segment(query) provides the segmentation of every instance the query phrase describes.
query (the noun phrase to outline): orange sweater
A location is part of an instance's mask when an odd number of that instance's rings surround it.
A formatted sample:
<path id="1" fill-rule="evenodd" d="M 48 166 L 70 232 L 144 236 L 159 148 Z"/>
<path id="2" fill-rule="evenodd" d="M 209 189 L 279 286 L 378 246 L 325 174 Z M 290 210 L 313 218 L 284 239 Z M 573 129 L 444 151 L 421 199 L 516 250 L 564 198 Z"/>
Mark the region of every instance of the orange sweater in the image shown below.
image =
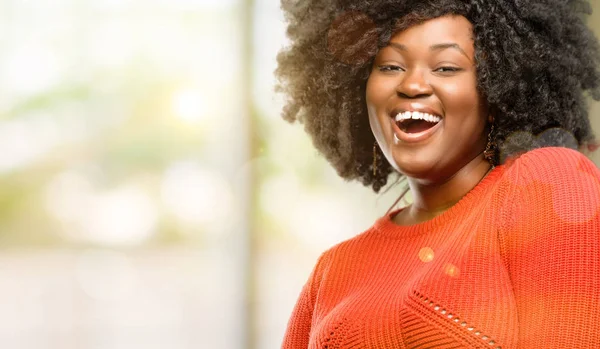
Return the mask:
<path id="1" fill-rule="evenodd" d="M 566 148 L 544 148 L 528 152 L 509 164 L 498 166 L 454 206 L 432 220 L 412 226 L 397 226 L 391 220 L 392 215 L 381 218 L 367 231 L 326 251 L 320 258 L 301 294 L 291 317 L 282 347 L 286 349 L 390 348 L 600 348 L 600 170 L 582 154 Z"/>

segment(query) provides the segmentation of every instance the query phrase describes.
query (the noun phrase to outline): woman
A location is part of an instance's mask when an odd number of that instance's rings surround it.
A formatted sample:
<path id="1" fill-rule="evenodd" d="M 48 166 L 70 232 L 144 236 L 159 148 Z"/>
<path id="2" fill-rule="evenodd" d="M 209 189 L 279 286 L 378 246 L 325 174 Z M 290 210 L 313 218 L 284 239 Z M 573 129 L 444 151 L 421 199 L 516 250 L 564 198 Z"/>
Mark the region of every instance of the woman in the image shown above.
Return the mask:
<path id="1" fill-rule="evenodd" d="M 295 306 L 282 348 L 599 348 L 600 340 L 600 170 L 578 150 L 591 149 L 594 139 L 583 94 L 600 97 L 600 54 L 597 41 L 581 19 L 590 7 L 585 1 L 543 0 L 533 1 L 507 0 L 351 1 L 315 0 L 295 3 L 283 1 L 292 45 L 280 54 L 278 72 L 282 89 L 289 97 L 284 118 L 302 121 L 313 142 L 345 179 L 356 179 L 378 192 L 394 174 L 407 181 L 413 197 L 412 205 L 387 213 L 367 231 L 326 251 L 319 259 Z"/>

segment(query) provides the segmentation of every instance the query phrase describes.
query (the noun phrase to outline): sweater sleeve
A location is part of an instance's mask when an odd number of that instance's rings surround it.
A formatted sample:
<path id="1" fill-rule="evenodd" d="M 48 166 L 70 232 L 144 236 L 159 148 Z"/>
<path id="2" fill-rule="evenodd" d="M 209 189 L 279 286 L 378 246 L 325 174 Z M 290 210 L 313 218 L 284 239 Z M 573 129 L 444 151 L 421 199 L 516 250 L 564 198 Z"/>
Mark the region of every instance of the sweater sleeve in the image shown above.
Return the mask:
<path id="1" fill-rule="evenodd" d="M 512 163 L 508 175 L 511 203 L 502 218 L 504 226 L 500 234 L 504 258 L 511 278 L 519 318 L 519 348 L 597 348 L 600 341 L 600 170 L 588 159 L 578 152 L 564 148 L 542 148 L 527 153 Z"/>
<path id="2" fill-rule="evenodd" d="M 303 287 L 288 323 L 282 346 L 282 349 L 307 349 L 309 344 L 314 307 L 319 286 L 322 276 L 323 260 L 326 258 L 324 253 L 319 259 L 308 280 Z"/>

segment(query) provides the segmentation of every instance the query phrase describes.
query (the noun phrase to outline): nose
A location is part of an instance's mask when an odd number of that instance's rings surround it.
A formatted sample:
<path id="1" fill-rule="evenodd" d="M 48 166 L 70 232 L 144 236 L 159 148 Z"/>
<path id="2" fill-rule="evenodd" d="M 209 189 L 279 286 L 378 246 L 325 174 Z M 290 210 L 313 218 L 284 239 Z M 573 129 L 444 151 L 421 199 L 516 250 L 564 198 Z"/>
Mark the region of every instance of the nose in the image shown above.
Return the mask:
<path id="1" fill-rule="evenodd" d="M 408 98 L 412 98 L 425 97 L 431 95 L 433 92 L 432 87 L 429 82 L 425 79 L 424 72 L 419 69 L 414 69 L 406 72 L 403 76 L 400 82 L 397 87 L 397 92 L 401 97 Z"/>

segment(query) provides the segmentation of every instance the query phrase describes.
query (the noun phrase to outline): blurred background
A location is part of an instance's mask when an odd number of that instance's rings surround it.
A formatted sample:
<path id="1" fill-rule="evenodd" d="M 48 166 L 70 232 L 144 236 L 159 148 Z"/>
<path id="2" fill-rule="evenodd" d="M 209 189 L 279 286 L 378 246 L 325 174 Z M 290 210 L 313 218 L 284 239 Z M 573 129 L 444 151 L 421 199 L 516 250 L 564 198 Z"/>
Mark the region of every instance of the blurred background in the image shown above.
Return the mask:
<path id="1" fill-rule="evenodd" d="M 4 349 L 278 348 L 289 316 L 301 288 L 321 251 L 368 228 L 393 203 L 399 188 L 378 196 L 359 184 L 343 182 L 312 147 L 301 126 L 285 123 L 279 116 L 283 98 L 273 93 L 276 52 L 287 42 L 278 0 L 0 0 L 0 241 L 0 347 Z M 589 21 L 600 35 L 600 1 L 592 0 L 598 10 Z M 593 115 L 600 115 L 600 105 L 592 103 Z M 591 157 L 599 165 L 597 152 Z M 594 126 L 600 131 L 598 116 Z"/>

